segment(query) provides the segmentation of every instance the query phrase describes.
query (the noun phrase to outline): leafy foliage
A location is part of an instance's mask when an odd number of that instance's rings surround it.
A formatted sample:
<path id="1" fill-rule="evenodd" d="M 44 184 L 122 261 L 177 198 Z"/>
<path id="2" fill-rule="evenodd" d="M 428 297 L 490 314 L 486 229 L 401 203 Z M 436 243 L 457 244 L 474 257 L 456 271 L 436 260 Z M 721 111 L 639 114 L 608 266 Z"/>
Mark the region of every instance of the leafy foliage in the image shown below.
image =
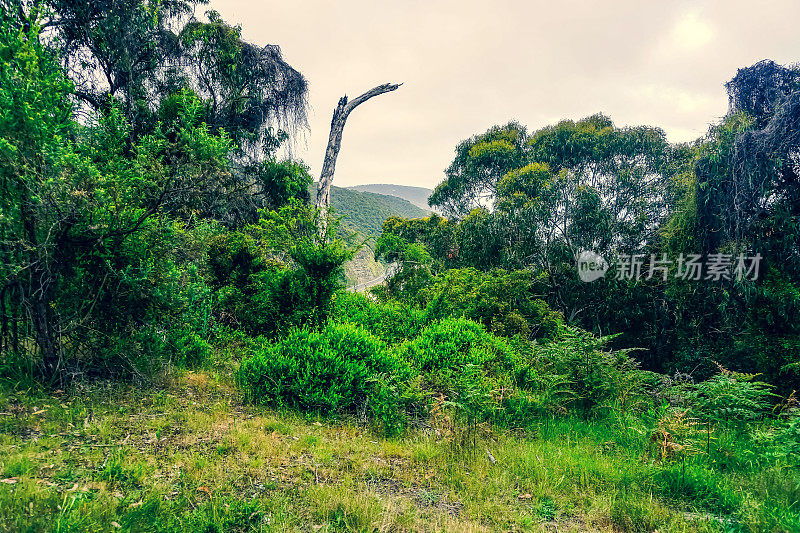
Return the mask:
<path id="1" fill-rule="evenodd" d="M 423 245 L 430 256 L 428 268 L 433 276 L 401 288 L 412 272 L 401 263 L 389 296 L 425 306 L 427 293 L 443 290 L 437 276 L 450 269 L 532 271 L 537 275 L 529 301 L 540 299 L 563 316 L 565 322 L 599 334 L 620 334 L 611 341 L 614 348 L 642 347 L 637 357 L 648 370 L 695 372 L 703 379 L 715 374 L 714 360 L 742 372 L 760 372 L 785 395 L 797 388 L 798 337 L 796 315 L 798 207 L 797 121 L 798 69 L 765 61 L 740 70 L 726 86 L 731 102 L 730 112 L 701 139 L 689 145 L 670 145 L 657 127 L 616 127 L 609 118 L 599 114 L 577 121 L 562 121 L 529 134 L 519 125 L 498 126 L 461 143 L 444 182 L 431 197 L 432 204 L 444 208 L 451 220 L 432 217 L 415 220 L 388 219 L 384 227 L 384 252 L 398 258 L 412 245 Z M 583 283 L 575 273 L 576 256 L 586 249 L 597 253 L 610 262 L 621 254 L 676 261 L 681 254 L 724 254 L 762 257 L 759 279 L 687 280 L 678 277 L 675 265 L 663 276 L 644 276 L 635 283 L 616 278 L 612 269 L 601 282 Z M 499 333 L 524 332 L 524 328 L 489 324 L 485 315 L 471 310 L 464 313 Z M 492 312 L 505 316 L 504 306 L 521 309 L 519 296 L 505 294 Z"/>
<path id="2" fill-rule="evenodd" d="M 612 409 L 624 412 L 636 407 L 644 393 L 646 380 L 644 373 L 638 370 L 638 363 L 629 356 L 630 350 L 613 351 L 606 348 L 610 338 L 597 338 L 586 332 L 573 328 L 565 328 L 555 339 L 535 347 L 535 355 L 554 374 L 562 377 L 569 385 L 572 395 L 570 404 L 586 417 L 595 410 Z"/>
<path id="3" fill-rule="evenodd" d="M 425 313 L 408 305 L 394 300 L 378 303 L 361 294 L 340 292 L 336 296 L 333 303 L 334 308 L 331 314 L 339 321 L 360 326 L 371 332 L 391 346 L 399 344 L 406 340 L 415 338 L 428 321 Z"/>
<path id="4" fill-rule="evenodd" d="M 491 202 L 497 183 L 505 173 L 519 167 L 525 158 L 527 134 L 525 128 L 514 122 L 491 128 L 485 133 L 461 142 L 456 149 L 456 157 L 446 171 L 447 179 L 437 187 L 429 199 L 429 205 L 440 208 L 446 216 L 463 217 L 474 209 Z"/>
<path id="5" fill-rule="evenodd" d="M 178 317 L 182 314 L 179 279 L 182 275 L 173 258 L 193 229 L 193 213 L 203 205 L 208 190 L 225 183 L 230 140 L 224 135 L 211 135 L 206 125 L 195 122 L 198 101 L 188 98 L 182 100 L 181 118 L 175 124 L 160 124 L 158 130 L 131 143 L 129 123 L 114 108 L 88 129 L 70 121 L 70 86 L 33 34 L 15 36 L 6 32 L 3 52 L 9 60 L 3 66 L 3 97 L 11 105 L 3 110 L 3 179 L 2 258 L 3 298 L 13 317 L 25 317 L 28 331 L 11 333 L 3 326 L 4 341 L 19 351 L 19 337 L 33 337 L 41 354 L 40 366 L 45 375 L 55 376 L 65 368 L 65 345 L 94 351 L 140 328 L 159 312 Z M 86 290 L 92 297 L 75 298 Z"/>
<path id="6" fill-rule="evenodd" d="M 329 324 L 320 330 L 296 329 L 274 344 L 263 344 L 257 348 L 251 357 L 243 361 L 239 373 L 240 385 L 250 399 L 259 403 L 293 407 L 325 414 L 355 412 L 369 404 L 376 414 L 391 425 L 396 425 L 401 418 L 397 410 L 414 397 L 412 371 L 408 363 L 395 355 L 377 338 L 358 326 L 346 324 Z"/>
<path id="7" fill-rule="evenodd" d="M 702 419 L 715 423 L 740 425 L 745 422 L 762 419 L 772 405 L 773 394 L 769 386 L 761 382 L 753 381 L 755 376 L 732 372 L 722 368 L 720 373 L 689 388 L 686 400 L 692 412 Z"/>
<path id="8" fill-rule="evenodd" d="M 0 240 L 1 310 L 0 344 L 5 355 L 36 366 L 41 376 L 58 379 L 85 374 L 133 374 L 146 379 L 165 362 L 199 361 L 208 354 L 213 295 L 206 283 L 206 248 L 223 229 L 209 220 L 233 227 L 250 218 L 259 205 L 280 206 L 305 193 L 309 175 L 302 165 L 267 158 L 251 164 L 259 167 L 258 179 L 243 188 L 239 153 L 244 141 L 238 130 L 228 132 L 210 119 L 208 101 L 186 85 L 151 98 L 146 109 L 141 107 L 142 91 L 163 64 L 156 61 L 152 50 L 142 50 L 136 73 L 126 69 L 123 56 L 134 46 L 133 37 L 158 33 L 169 18 L 183 13 L 187 3 L 160 3 L 147 21 L 141 4 L 125 4 L 132 17 L 116 36 L 105 33 L 121 24 L 120 13 L 59 3 L 51 15 L 59 19 L 59 39 L 44 40 L 35 7 L 29 14 L 23 9 L 2 18 L 0 49 L 3 110 L 0 114 L 0 190 Z M 86 93 L 79 79 L 73 84 L 57 59 L 69 62 L 94 44 L 103 44 L 95 53 L 120 60 L 108 67 L 107 99 L 79 123 L 75 118 L 74 97 L 96 101 L 100 92 Z M 313 306 L 331 295 L 301 276 L 296 283 L 315 298 L 308 301 Z M 237 280 L 240 292 L 255 269 L 238 264 Z M 233 281 L 218 261 L 216 291 Z M 88 60 L 82 69 L 103 68 Z M 230 261 L 244 260 L 240 249 Z M 347 257 L 340 249 L 332 255 Z"/>
<path id="9" fill-rule="evenodd" d="M 445 369 L 457 373 L 467 365 L 477 365 L 491 375 L 501 379 L 513 371 L 518 357 L 511 347 L 503 341 L 487 333 L 480 325 L 466 319 L 446 319 L 432 325 L 421 332 L 419 336 L 399 348 L 401 355 L 421 371 L 430 373 Z"/>
<path id="10" fill-rule="evenodd" d="M 525 338 L 546 338 L 554 336 L 563 324 L 563 318 L 546 304 L 540 291 L 546 289 L 542 280 L 530 272 L 495 270 L 484 272 L 469 268 L 445 271 L 434 279 L 423 292 L 422 298 L 426 305 L 426 311 L 431 317 L 440 318 L 451 316 L 462 316 L 483 324 L 486 329 L 500 336 L 509 337 L 520 335 Z"/>

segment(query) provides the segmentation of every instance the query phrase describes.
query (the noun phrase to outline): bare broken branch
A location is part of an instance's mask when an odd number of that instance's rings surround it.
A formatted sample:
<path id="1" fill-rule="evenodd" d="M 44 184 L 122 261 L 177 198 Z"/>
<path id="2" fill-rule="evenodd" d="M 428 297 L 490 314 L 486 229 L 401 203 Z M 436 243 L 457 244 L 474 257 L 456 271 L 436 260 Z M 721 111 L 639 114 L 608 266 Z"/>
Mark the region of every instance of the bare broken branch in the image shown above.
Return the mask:
<path id="1" fill-rule="evenodd" d="M 318 185 L 317 196 L 315 204 L 321 213 L 320 222 L 321 227 L 325 225 L 325 214 L 330 204 L 330 189 L 333 179 L 336 161 L 340 149 L 343 130 L 348 116 L 359 105 L 376 96 L 398 89 L 403 84 L 393 84 L 387 83 L 376 87 L 349 101 L 346 95 L 340 99 L 333 113 L 328 143 Z"/>

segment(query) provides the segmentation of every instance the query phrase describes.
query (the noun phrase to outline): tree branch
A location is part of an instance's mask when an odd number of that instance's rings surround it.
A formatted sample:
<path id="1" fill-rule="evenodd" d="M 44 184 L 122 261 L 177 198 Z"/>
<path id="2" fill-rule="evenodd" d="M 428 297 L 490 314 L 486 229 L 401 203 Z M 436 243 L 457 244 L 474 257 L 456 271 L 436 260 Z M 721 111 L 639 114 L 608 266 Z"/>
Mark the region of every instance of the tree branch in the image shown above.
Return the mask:
<path id="1" fill-rule="evenodd" d="M 376 96 L 398 89 L 403 84 L 393 84 L 387 83 L 376 87 L 349 101 L 346 95 L 340 99 L 333 113 L 329 138 L 318 186 L 317 195 L 315 205 L 321 212 L 320 223 L 321 227 L 327 224 L 324 219 L 330 203 L 330 189 L 333 179 L 336 161 L 341 145 L 342 133 L 348 116 L 359 105 Z"/>

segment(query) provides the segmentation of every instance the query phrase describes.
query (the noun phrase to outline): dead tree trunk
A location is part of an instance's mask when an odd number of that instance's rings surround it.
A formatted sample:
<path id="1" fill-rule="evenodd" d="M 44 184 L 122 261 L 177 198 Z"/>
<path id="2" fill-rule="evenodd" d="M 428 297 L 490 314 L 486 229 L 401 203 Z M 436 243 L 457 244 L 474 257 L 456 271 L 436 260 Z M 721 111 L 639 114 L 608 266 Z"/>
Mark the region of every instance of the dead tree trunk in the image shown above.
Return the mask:
<path id="1" fill-rule="evenodd" d="M 333 179 L 336 161 L 340 149 L 343 130 L 348 116 L 356 107 L 371 98 L 378 95 L 396 90 L 401 84 L 391 84 L 387 83 L 376 87 L 349 101 L 346 95 L 340 99 L 334 111 L 331 126 L 328 143 L 318 185 L 316 201 L 315 205 L 319 210 L 319 224 L 320 234 L 324 235 L 327 229 L 327 213 L 330 203 L 330 189 Z"/>

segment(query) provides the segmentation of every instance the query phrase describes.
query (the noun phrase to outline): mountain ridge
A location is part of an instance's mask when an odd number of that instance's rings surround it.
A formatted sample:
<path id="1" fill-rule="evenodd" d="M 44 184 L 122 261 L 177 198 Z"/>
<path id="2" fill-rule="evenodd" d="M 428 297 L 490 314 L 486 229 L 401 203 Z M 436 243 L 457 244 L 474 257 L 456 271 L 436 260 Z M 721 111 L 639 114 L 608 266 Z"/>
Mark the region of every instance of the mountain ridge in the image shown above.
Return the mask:
<path id="1" fill-rule="evenodd" d="M 431 211 L 423 209 L 406 199 L 395 195 L 363 191 L 354 188 L 331 186 L 331 205 L 336 215 L 341 216 L 343 228 L 360 233 L 366 236 L 377 237 L 381 235 L 383 222 L 391 216 L 400 216 L 404 218 L 418 218 L 428 216 Z M 312 203 L 316 198 L 317 183 L 313 182 L 308 188 Z"/>
<path id="2" fill-rule="evenodd" d="M 393 196 L 403 199 L 423 210 L 429 213 L 437 211 L 429 206 L 427 202 L 428 197 L 433 193 L 432 189 L 423 187 L 391 184 L 383 184 L 375 183 L 373 184 L 364 184 L 347 187 L 347 188 L 361 192 L 365 192 Z"/>

